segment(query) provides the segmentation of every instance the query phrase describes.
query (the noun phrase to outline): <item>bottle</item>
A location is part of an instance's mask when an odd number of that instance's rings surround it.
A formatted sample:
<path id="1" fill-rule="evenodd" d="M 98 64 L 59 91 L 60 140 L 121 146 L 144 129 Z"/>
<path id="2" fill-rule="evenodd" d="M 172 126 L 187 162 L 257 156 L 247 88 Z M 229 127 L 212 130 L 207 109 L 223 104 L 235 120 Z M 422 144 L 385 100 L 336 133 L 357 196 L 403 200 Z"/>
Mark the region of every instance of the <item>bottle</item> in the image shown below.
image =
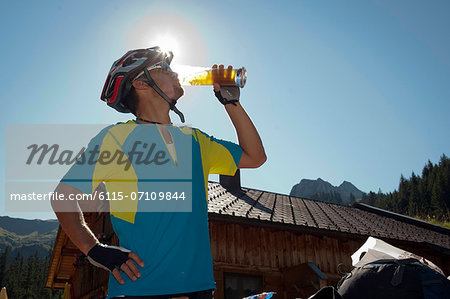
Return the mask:
<path id="1" fill-rule="evenodd" d="M 213 85 L 213 83 L 217 83 L 223 86 L 237 86 L 241 88 L 245 87 L 247 76 L 247 70 L 243 67 L 238 69 L 232 69 L 230 70 L 226 68 L 222 70 L 209 68 L 203 70 L 199 72 L 191 73 L 186 74 L 181 76 L 180 81 L 181 85 Z"/>

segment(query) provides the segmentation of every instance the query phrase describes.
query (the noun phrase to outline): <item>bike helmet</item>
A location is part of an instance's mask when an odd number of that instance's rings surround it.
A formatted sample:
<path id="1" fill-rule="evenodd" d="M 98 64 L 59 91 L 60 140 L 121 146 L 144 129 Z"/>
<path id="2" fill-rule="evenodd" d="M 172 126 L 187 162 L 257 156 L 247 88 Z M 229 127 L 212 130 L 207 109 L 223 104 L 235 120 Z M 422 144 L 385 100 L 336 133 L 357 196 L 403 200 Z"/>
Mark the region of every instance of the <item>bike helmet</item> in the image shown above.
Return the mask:
<path id="1" fill-rule="evenodd" d="M 176 101 L 169 98 L 159 88 L 152 79 L 148 70 L 152 66 L 161 62 L 165 62 L 169 65 L 173 58 L 173 53 L 170 51 L 166 52 L 161 50 L 159 46 L 146 49 L 140 49 L 128 51 L 124 56 L 114 62 L 109 72 L 101 94 L 101 99 L 107 103 L 107 105 L 123 113 L 131 112 L 124 103 L 125 99 L 132 87 L 132 83 L 137 76 L 144 73 L 146 77 L 146 83 L 153 88 L 165 100 L 169 103 L 171 109 L 180 116 L 182 122 L 184 122 L 184 116 L 175 106 Z"/>

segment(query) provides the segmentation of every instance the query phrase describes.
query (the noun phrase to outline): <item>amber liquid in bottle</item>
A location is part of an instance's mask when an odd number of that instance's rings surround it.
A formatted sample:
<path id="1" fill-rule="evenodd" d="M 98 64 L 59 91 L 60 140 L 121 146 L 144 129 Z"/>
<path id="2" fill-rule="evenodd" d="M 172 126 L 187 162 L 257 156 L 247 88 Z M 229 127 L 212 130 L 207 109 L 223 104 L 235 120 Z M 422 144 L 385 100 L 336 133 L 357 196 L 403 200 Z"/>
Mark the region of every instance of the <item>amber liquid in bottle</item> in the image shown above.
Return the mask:
<path id="1" fill-rule="evenodd" d="M 213 85 L 213 83 L 217 83 L 223 86 L 237 86 L 242 88 L 245 85 L 247 76 L 245 68 L 241 68 L 239 69 L 230 69 L 218 70 L 208 69 L 202 72 L 186 76 L 180 80 L 182 85 Z"/>

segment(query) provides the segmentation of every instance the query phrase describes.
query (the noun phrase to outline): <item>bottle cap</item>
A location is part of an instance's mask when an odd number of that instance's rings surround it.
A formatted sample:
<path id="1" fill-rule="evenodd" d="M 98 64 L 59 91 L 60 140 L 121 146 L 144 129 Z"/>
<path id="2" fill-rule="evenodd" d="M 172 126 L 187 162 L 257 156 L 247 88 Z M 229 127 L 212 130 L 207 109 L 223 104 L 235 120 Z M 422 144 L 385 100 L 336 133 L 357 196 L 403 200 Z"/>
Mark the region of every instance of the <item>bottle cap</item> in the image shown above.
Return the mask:
<path id="1" fill-rule="evenodd" d="M 246 67 L 241 67 L 243 68 L 238 69 L 236 73 L 235 80 L 236 86 L 242 88 L 245 86 L 247 78 L 247 72 L 245 68 Z"/>

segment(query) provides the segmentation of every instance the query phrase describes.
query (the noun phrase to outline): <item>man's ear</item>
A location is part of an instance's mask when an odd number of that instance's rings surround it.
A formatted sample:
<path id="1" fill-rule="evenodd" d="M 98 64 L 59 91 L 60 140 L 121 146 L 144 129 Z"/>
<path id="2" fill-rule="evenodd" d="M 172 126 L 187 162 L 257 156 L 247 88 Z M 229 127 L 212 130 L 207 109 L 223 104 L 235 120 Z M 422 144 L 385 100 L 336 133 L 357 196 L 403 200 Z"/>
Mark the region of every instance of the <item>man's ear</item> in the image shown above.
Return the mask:
<path id="1" fill-rule="evenodd" d="M 145 82 L 140 80 L 136 80 L 135 82 L 134 80 L 132 84 L 135 89 L 140 90 L 144 90 L 149 88 L 149 85 Z"/>

